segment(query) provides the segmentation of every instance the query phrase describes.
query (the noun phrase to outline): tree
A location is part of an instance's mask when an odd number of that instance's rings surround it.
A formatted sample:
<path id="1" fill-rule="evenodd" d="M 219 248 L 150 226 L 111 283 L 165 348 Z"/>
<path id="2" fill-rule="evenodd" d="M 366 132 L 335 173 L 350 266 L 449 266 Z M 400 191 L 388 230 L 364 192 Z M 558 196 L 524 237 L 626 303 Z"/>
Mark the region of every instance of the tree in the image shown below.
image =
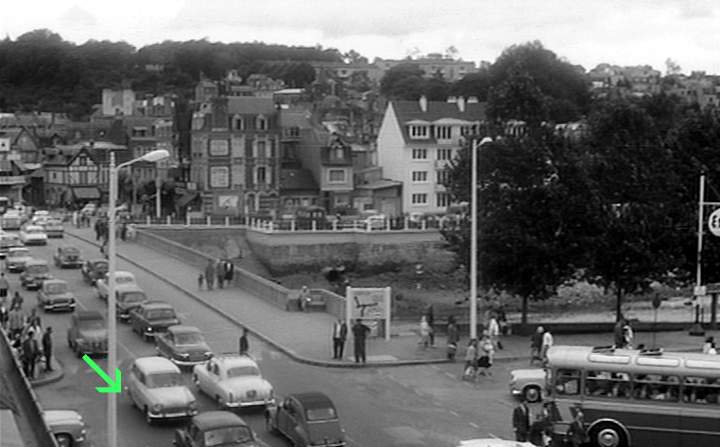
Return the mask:
<path id="1" fill-rule="evenodd" d="M 679 64 L 670 58 L 667 58 L 665 62 L 666 68 L 666 75 L 669 76 L 674 76 L 680 74 L 682 70 Z"/>
<path id="2" fill-rule="evenodd" d="M 423 72 L 420 68 L 413 64 L 400 64 L 389 69 L 382 78 L 380 82 L 380 93 L 391 99 L 402 99 L 415 100 L 422 94 L 425 82 Z"/>
<path id="3" fill-rule="evenodd" d="M 455 82 L 450 87 L 450 94 L 455 96 L 472 97 L 476 97 L 480 101 L 486 101 L 488 96 L 488 92 L 490 85 L 489 71 L 481 69 L 478 73 L 471 73 L 467 75 Z"/>

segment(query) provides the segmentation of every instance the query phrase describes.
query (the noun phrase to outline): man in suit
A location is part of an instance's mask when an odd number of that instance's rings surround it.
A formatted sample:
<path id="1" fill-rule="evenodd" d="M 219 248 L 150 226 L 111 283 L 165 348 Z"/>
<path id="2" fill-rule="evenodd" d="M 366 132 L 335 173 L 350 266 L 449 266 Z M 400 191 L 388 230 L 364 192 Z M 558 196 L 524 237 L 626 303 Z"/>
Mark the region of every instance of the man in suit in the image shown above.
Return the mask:
<path id="1" fill-rule="evenodd" d="M 54 370 L 51 366 L 52 350 L 52 327 L 48 327 L 42 337 L 42 350 L 45 357 L 45 362 L 46 364 L 45 369 L 46 373 Z"/>
<path id="2" fill-rule="evenodd" d="M 34 332 L 31 328 L 28 332 L 26 337 L 22 344 L 22 363 L 25 374 L 28 379 L 33 379 L 35 375 L 35 363 L 40 350 L 34 336 Z"/>
<path id="3" fill-rule="evenodd" d="M 354 348 L 355 362 L 358 363 L 362 362 L 364 365 L 366 362 L 366 339 L 367 335 L 370 331 L 369 327 L 363 324 L 361 319 L 356 319 L 354 325 L 353 323 L 352 329 L 354 340 Z"/>
<path id="4" fill-rule="evenodd" d="M 343 358 L 344 346 L 347 336 L 347 325 L 342 319 L 338 319 L 333 325 L 333 331 L 332 335 L 333 341 L 333 359 L 341 360 Z"/>
<path id="5" fill-rule="evenodd" d="M 517 442 L 525 442 L 528 440 L 528 436 L 530 429 L 530 410 L 524 397 L 521 404 L 516 407 L 513 412 L 512 422 Z"/>

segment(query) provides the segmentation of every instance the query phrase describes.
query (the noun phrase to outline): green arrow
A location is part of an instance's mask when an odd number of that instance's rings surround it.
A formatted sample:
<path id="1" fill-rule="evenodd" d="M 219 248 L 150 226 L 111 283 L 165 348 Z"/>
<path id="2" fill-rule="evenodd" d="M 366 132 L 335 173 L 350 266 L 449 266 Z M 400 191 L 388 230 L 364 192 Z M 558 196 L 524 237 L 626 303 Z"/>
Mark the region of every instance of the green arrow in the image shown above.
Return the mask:
<path id="1" fill-rule="evenodd" d="M 97 374 L 109 385 L 105 387 L 96 387 L 96 391 L 99 393 L 121 393 L 121 372 L 119 368 L 116 368 L 115 373 L 115 380 L 113 381 L 99 366 L 85 353 L 82 358 L 94 371 Z"/>

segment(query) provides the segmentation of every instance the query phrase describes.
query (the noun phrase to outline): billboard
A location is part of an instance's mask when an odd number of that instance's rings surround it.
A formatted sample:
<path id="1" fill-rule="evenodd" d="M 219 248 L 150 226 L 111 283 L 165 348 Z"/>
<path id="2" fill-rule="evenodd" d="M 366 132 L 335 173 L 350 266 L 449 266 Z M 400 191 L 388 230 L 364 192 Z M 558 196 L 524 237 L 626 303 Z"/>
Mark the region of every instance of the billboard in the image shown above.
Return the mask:
<path id="1" fill-rule="evenodd" d="M 385 339 L 390 340 L 391 300 L 391 287 L 377 288 L 359 288 L 347 287 L 346 292 L 346 318 L 348 326 L 351 327 L 351 320 L 358 319 L 374 321 L 378 323 L 383 319 L 385 324 Z"/>

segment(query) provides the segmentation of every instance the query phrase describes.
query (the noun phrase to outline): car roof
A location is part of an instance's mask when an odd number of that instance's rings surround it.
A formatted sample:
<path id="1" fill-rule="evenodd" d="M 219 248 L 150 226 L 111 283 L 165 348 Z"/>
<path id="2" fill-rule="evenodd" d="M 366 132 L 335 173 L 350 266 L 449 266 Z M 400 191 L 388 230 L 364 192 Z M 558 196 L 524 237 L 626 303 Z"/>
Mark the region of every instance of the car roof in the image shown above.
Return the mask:
<path id="1" fill-rule="evenodd" d="M 14 251 L 29 251 L 29 248 L 25 247 L 12 247 L 9 249 L 9 253 L 13 252 Z"/>
<path id="2" fill-rule="evenodd" d="M 221 362 L 225 367 L 242 366 L 253 366 L 258 367 L 257 363 L 252 358 L 247 356 L 234 353 L 223 353 L 225 354 L 216 355 L 214 358 Z"/>
<path id="3" fill-rule="evenodd" d="M 79 310 L 75 312 L 78 319 L 83 320 L 87 320 L 104 319 L 104 317 L 100 311 L 94 310 Z"/>
<path id="4" fill-rule="evenodd" d="M 151 356 L 149 357 L 143 357 L 135 359 L 135 365 L 140 369 L 145 372 L 179 372 L 179 368 L 168 359 L 163 357 L 157 356 Z"/>
<path id="5" fill-rule="evenodd" d="M 115 288 L 117 292 L 140 292 L 145 293 L 144 290 L 134 283 L 123 283 L 119 284 L 116 284 Z"/>
<path id="6" fill-rule="evenodd" d="M 68 284 L 67 281 L 61 279 L 57 279 L 53 278 L 54 279 L 48 279 L 44 281 L 43 282 L 43 286 L 47 284 Z"/>
<path id="7" fill-rule="evenodd" d="M 302 393 L 291 394 L 290 396 L 296 399 L 303 407 L 308 408 L 325 408 L 330 407 L 334 408 L 334 405 L 328 396 L 323 393 L 319 392 L 306 392 Z"/>
<path id="8" fill-rule="evenodd" d="M 26 267 L 28 267 L 34 265 L 48 265 L 48 262 L 44 260 L 40 259 L 33 258 L 26 263 Z"/>
<path id="9" fill-rule="evenodd" d="M 148 301 L 140 305 L 144 308 L 174 308 L 168 303 L 163 301 L 151 300 L 153 301 Z"/>
<path id="10" fill-rule="evenodd" d="M 76 246 L 72 245 L 62 245 L 58 247 L 58 248 L 62 250 L 68 249 L 79 250 Z"/>
<path id="11" fill-rule="evenodd" d="M 127 271 L 122 271 L 116 270 L 115 273 L 115 277 L 124 277 L 122 276 L 133 277 L 133 279 L 135 275 L 131 272 Z"/>
<path id="12" fill-rule="evenodd" d="M 208 411 L 200 413 L 192 418 L 192 422 L 202 431 L 209 430 L 217 428 L 233 426 L 247 426 L 246 422 L 241 417 L 234 413 L 227 411 L 220 411 L 216 410 L 214 411 Z"/>
<path id="13" fill-rule="evenodd" d="M 167 328 L 167 331 L 173 333 L 173 334 L 192 333 L 201 333 L 201 332 L 197 327 L 186 325 L 174 325 Z"/>

